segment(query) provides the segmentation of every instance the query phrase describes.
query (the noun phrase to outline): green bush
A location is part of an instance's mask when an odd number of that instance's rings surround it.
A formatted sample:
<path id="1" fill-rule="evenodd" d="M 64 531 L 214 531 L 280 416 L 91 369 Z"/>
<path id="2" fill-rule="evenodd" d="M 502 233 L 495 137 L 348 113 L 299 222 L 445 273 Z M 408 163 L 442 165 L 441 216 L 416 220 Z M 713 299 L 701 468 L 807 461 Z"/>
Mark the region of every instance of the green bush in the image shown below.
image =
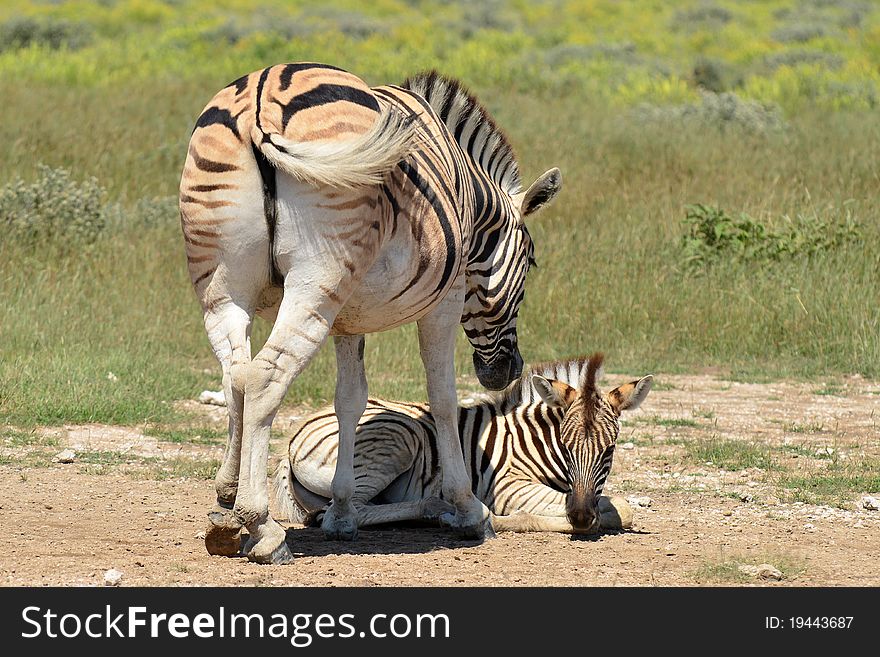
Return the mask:
<path id="1" fill-rule="evenodd" d="M 671 26 L 673 30 L 685 31 L 696 30 L 709 30 L 721 28 L 733 19 L 733 14 L 727 9 L 712 2 L 703 2 L 695 7 L 676 11 L 672 19 Z"/>
<path id="2" fill-rule="evenodd" d="M 796 49 L 771 53 L 764 57 L 764 65 L 768 71 L 774 71 L 783 66 L 793 67 L 800 65 L 818 65 L 824 68 L 833 70 L 840 69 L 845 63 L 845 58 L 837 54 L 814 50 Z"/>
<path id="3" fill-rule="evenodd" d="M 828 35 L 829 31 L 825 23 L 816 22 L 814 23 L 793 23 L 780 27 L 772 32 L 771 37 L 775 40 L 781 43 L 802 43 Z"/>
<path id="4" fill-rule="evenodd" d="M 17 17 L 0 24 L 0 52 L 19 49 L 34 45 L 40 45 L 55 50 L 63 48 L 74 50 L 81 48 L 89 44 L 92 39 L 92 29 L 88 24 L 71 22 L 66 20 L 52 19 L 37 20 L 33 18 Z"/>
<path id="5" fill-rule="evenodd" d="M 44 165 L 37 165 L 37 179 L 30 184 L 19 178 L 0 189 L 0 225 L 5 233 L 33 243 L 51 241 L 62 245 L 66 242 L 81 243 L 93 243 L 105 227 L 105 191 L 93 177 L 80 182 L 73 179 L 69 171 L 61 168 L 54 169 Z"/>
<path id="6" fill-rule="evenodd" d="M 761 260 L 778 261 L 791 258 L 808 257 L 833 251 L 845 245 L 859 241 L 862 236 L 861 228 L 847 209 L 843 219 L 825 219 L 816 215 L 811 216 L 797 215 L 794 219 L 784 216 L 773 225 L 761 222 L 745 213 L 740 213 L 738 218 L 732 217 L 720 208 L 699 204 L 687 206 L 684 222 L 687 231 L 681 240 L 681 260 L 685 269 L 692 271 L 702 269 L 718 261 L 746 261 Z"/>
<path id="7" fill-rule="evenodd" d="M 695 64 L 692 71 L 692 78 L 695 85 L 707 91 L 715 93 L 721 93 L 731 86 L 728 81 L 729 75 L 725 67 L 720 61 L 706 58 L 700 58 Z"/>
<path id="8" fill-rule="evenodd" d="M 736 128 L 751 132 L 763 132 L 780 128 L 784 125 L 779 108 L 772 104 L 743 99 L 731 92 L 719 93 L 704 90 L 701 94 L 701 103 L 666 106 L 643 105 L 635 109 L 636 118 L 645 122 L 660 123 L 669 123 L 711 127 L 719 129 Z"/>

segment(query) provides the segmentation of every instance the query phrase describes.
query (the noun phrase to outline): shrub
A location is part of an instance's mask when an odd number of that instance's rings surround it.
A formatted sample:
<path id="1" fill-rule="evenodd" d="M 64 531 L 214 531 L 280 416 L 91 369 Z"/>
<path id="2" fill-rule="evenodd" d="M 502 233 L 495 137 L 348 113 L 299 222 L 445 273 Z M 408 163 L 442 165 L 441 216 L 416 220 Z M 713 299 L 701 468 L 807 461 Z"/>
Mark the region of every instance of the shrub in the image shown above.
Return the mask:
<path id="1" fill-rule="evenodd" d="M 833 251 L 845 245 L 859 241 L 862 235 L 861 227 L 847 210 L 843 219 L 824 219 L 818 216 L 797 215 L 795 220 L 785 216 L 775 223 L 779 226 L 764 223 L 741 212 L 738 218 L 733 218 L 722 209 L 701 204 L 687 206 L 684 224 L 686 231 L 681 240 L 681 261 L 686 270 L 700 270 L 718 261 L 746 261 L 763 260 L 776 261 L 801 257 L 809 257 Z"/>
<path id="2" fill-rule="evenodd" d="M 178 224 L 180 216 L 177 198 L 173 197 L 140 198 L 133 205 L 129 206 L 118 203 L 106 206 L 104 212 L 108 229 L 118 229 L 130 224 L 147 229 Z"/>
<path id="3" fill-rule="evenodd" d="M 74 180 L 66 169 L 54 169 L 44 165 L 37 165 L 37 179 L 32 183 L 27 183 L 21 179 L 11 182 L 0 189 L 0 226 L 5 233 L 29 242 L 88 243 L 94 242 L 103 230 L 105 223 L 104 201 L 105 191 L 93 177 L 81 182 Z"/>
<path id="4" fill-rule="evenodd" d="M 23 48 L 33 45 L 41 45 L 55 50 L 65 48 L 72 50 L 81 48 L 89 44 L 92 38 L 92 28 L 87 24 L 55 19 L 47 19 L 37 20 L 33 18 L 17 17 L 0 24 L 0 52 Z"/>
<path id="5" fill-rule="evenodd" d="M 636 118 L 644 121 L 660 123 L 674 123 L 698 126 L 705 126 L 719 129 L 736 128 L 751 132 L 763 132 L 780 128 L 784 125 L 779 108 L 772 104 L 742 99 L 731 91 L 718 94 L 705 90 L 701 95 L 700 105 L 688 104 L 664 107 L 660 106 L 643 105 L 635 109 Z"/>
<path id="6" fill-rule="evenodd" d="M 676 30 L 716 29 L 725 25 L 733 19 L 733 15 L 728 9 L 710 2 L 705 2 L 693 8 L 680 10 L 673 15 L 671 27 Z"/>
<path id="7" fill-rule="evenodd" d="M 638 51 L 636 45 L 631 42 L 624 41 L 620 42 L 598 43 L 589 45 L 570 43 L 563 43 L 547 49 L 543 52 L 544 61 L 549 68 L 556 68 L 574 65 L 606 63 L 610 66 L 604 70 L 612 70 L 619 71 L 624 74 L 635 69 L 642 69 L 658 76 L 668 76 L 673 74 L 668 62 L 659 58 L 646 56 Z"/>
<path id="8" fill-rule="evenodd" d="M 355 39 L 363 39 L 377 33 L 385 33 L 389 23 L 380 21 L 357 11 L 348 11 L 328 6 L 306 7 L 297 17 L 289 17 L 266 10 L 256 11 L 245 21 L 238 17 L 229 19 L 217 26 L 203 32 L 201 37 L 210 42 L 223 42 L 233 45 L 256 35 L 272 35 L 287 41 L 303 39 L 319 33 L 338 32 Z"/>
<path id="9" fill-rule="evenodd" d="M 825 24 L 818 23 L 792 23 L 781 27 L 775 30 L 771 33 L 771 37 L 778 42 L 785 43 L 793 42 L 800 43 L 806 42 L 816 38 L 820 38 L 828 35 L 829 31 Z"/>
<path id="10" fill-rule="evenodd" d="M 811 50 L 798 49 L 779 52 L 766 55 L 763 60 L 766 68 L 771 71 L 783 66 L 787 66 L 792 67 L 803 64 L 809 65 L 816 64 L 828 69 L 837 69 L 843 66 L 845 59 L 841 55 L 819 51 Z"/>
<path id="11" fill-rule="evenodd" d="M 692 73 L 692 78 L 695 85 L 710 92 L 719 93 L 725 91 L 727 87 L 726 78 L 727 76 L 723 66 L 720 61 L 702 58 L 695 63 Z"/>

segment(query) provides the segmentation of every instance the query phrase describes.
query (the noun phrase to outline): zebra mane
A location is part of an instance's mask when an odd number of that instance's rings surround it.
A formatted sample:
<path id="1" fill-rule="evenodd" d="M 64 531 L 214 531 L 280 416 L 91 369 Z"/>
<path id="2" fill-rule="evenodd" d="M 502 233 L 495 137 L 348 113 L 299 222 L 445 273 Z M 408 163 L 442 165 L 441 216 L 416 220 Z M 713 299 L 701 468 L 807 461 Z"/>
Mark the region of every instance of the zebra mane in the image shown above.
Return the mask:
<path id="1" fill-rule="evenodd" d="M 461 82 L 432 70 L 407 78 L 401 86 L 422 96 L 439 115 L 460 146 L 485 173 L 508 194 L 512 195 L 521 192 L 521 178 L 514 151 L 506 136 L 480 101 L 466 89 Z"/>
<path id="2" fill-rule="evenodd" d="M 507 407 L 516 406 L 526 406 L 539 402 L 541 398 L 532 382 L 532 376 L 539 375 L 548 379 L 561 381 L 574 388 L 580 390 L 589 366 L 590 357 L 585 356 L 578 356 L 573 358 L 539 363 L 531 366 L 515 381 L 503 390 L 496 393 L 491 393 L 484 398 L 486 402 Z M 600 377 L 597 372 L 596 378 Z"/>

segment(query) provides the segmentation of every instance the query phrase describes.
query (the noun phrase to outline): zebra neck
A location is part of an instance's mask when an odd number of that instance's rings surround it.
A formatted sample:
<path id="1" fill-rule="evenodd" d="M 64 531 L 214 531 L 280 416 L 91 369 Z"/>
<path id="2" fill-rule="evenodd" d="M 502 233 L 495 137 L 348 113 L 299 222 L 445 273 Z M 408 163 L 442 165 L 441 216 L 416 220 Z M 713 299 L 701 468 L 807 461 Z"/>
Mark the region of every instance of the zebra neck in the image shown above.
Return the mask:
<path id="1" fill-rule="evenodd" d="M 473 236 L 490 235 L 495 239 L 472 239 L 470 251 L 468 255 L 468 265 L 485 262 L 503 235 L 513 228 L 515 218 L 511 198 L 481 169 L 473 167 L 469 169 L 468 178 L 473 191 Z"/>

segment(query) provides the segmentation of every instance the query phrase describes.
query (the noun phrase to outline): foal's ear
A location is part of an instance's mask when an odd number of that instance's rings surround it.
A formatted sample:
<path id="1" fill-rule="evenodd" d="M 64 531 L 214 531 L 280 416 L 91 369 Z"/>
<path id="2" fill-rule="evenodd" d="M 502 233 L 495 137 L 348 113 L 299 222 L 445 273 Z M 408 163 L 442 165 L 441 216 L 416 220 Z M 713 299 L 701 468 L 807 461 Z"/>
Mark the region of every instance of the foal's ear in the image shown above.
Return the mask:
<path id="1" fill-rule="evenodd" d="M 573 402 L 577 396 L 577 391 L 573 388 L 562 381 L 554 380 L 550 380 L 538 375 L 533 375 L 532 379 L 532 383 L 542 400 L 550 407 L 567 409 Z"/>
<path id="2" fill-rule="evenodd" d="M 515 202 L 519 204 L 521 216 L 525 217 L 535 212 L 548 203 L 557 195 L 562 185 L 561 171 L 557 168 L 553 168 L 542 175 L 525 191 L 513 197 Z"/>
<path id="3" fill-rule="evenodd" d="M 648 375 L 638 380 L 630 382 L 620 386 L 610 391 L 606 395 L 606 399 L 616 411 L 618 415 L 625 410 L 633 410 L 639 407 L 647 396 L 651 389 L 653 381 L 653 375 Z"/>

